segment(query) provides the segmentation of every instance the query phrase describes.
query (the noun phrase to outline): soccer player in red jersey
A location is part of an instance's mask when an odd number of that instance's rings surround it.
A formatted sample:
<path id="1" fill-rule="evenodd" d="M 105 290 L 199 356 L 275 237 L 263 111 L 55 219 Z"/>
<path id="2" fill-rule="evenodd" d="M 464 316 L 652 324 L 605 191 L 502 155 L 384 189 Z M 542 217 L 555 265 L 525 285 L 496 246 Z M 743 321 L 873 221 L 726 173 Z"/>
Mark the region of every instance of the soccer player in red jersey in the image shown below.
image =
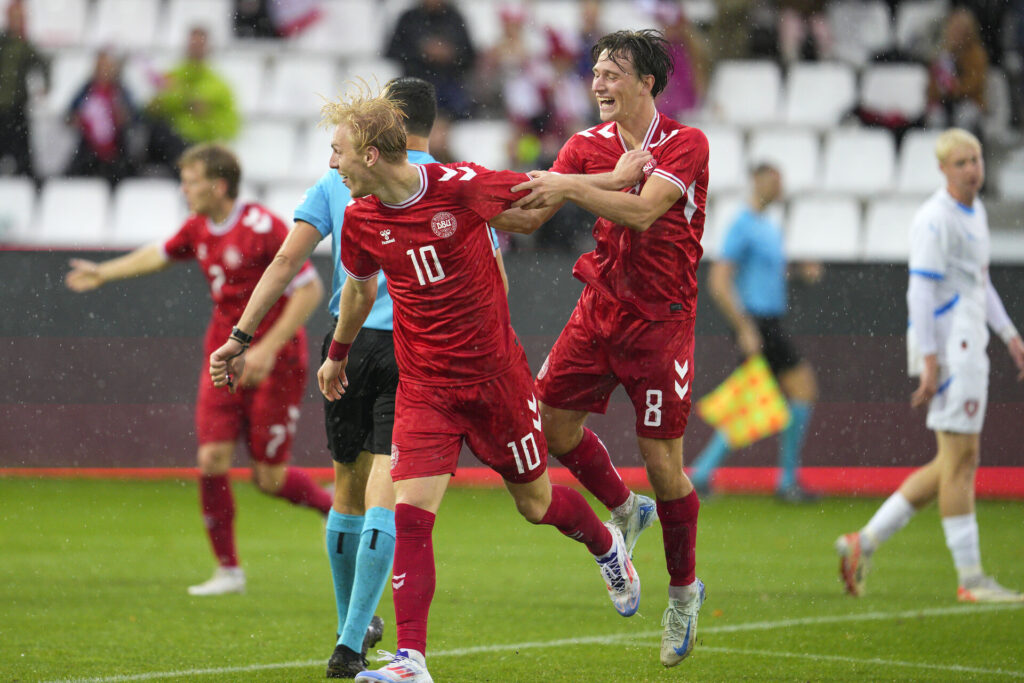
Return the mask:
<path id="1" fill-rule="evenodd" d="M 550 172 L 532 172 L 533 179 L 512 189 L 533 191 L 515 206 L 532 211 L 509 214 L 492 223 L 500 229 L 530 231 L 568 200 L 599 216 L 593 230 L 597 249 L 580 257 L 572 273 L 586 284 L 579 302 L 540 371 L 536 384 L 549 449 L 613 514 L 613 521 L 629 531 L 627 545 L 653 519 L 644 519 L 641 502 L 622 482 L 599 438 L 583 425 L 590 412 L 605 412 L 612 389 L 622 383 L 635 407 L 638 444 L 657 503 L 670 582 L 668 607 L 663 616 L 662 663 L 672 667 L 692 652 L 705 587 L 695 575 L 695 545 L 699 500 L 683 469 L 683 436 L 691 404 L 694 333 L 697 293 L 696 269 L 700 258 L 708 178 L 709 145 L 702 131 L 683 125 L 656 111 L 655 97 L 663 90 L 672 67 L 664 38 L 657 31 L 619 31 L 602 37 L 593 48 L 593 87 L 602 123 L 574 135 L 562 148 Z M 609 191 L 587 181 L 586 175 L 610 171 L 625 152 L 646 156 L 644 179 L 625 191 Z"/>
<path id="2" fill-rule="evenodd" d="M 398 652 L 384 668 L 357 674 L 355 681 L 431 682 L 425 661 L 427 615 L 436 585 L 431 531 L 445 490 L 455 470 L 463 441 L 486 464 L 502 475 L 520 513 L 533 524 L 548 524 L 583 544 L 596 558 L 616 610 L 629 617 L 638 607 L 641 588 L 618 528 L 602 524 L 579 492 L 567 487 L 552 486 L 546 472 L 547 450 L 526 357 L 511 326 L 504 287 L 492 253 L 486 223 L 522 195 L 508 188 L 528 177 L 509 171 L 492 171 L 471 163 L 411 165 L 407 160 L 401 110 L 386 96 L 356 95 L 325 107 L 326 118 L 336 126 L 331 161 L 356 199 L 347 207 L 341 239 L 341 265 L 349 276 L 342 288 L 340 315 L 329 354 L 318 375 L 321 391 L 331 401 L 345 393 L 347 353 L 375 299 L 378 271 L 383 270 L 393 302 L 395 351 L 400 371 L 391 454 L 396 497 L 396 543 L 392 585 L 396 613 Z"/>
<path id="3" fill-rule="evenodd" d="M 243 436 L 253 461 L 254 480 L 260 491 L 328 514 L 332 497 L 300 469 L 287 466 L 306 380 L 307 366 L 306 336 L 302 326 L 322 298 L 324 287 L 308 261 L 290 285 L 289 295 L 277 302 L 254 335 L 242 340 L 249 348 L 244 374 L 237 379 L 237 392 L 216 391 L 205 366 L 201 369 L 195 418 L 199 442 L 198 458 L 200 503 L 208 535 L 219 566 L 211 579 L 188 589 L 191 595 L 213 595 L 245 591 L 245 577 L 236 552 L 234 530 L 235 505 L 229 482 L 229 472 L 237 438 Z M 206 357 L 230 334 L 258 280 L 288 234 L 285 224 L 261 205 L 237 200 L 241 171 L 235 155 L 222 145 L 204 144 L 187 149 L 179 162 L 182 190 L 192 214 L 175 235 L 162 244 L 147 245 L 123 256 L 100 263 L 73 258 L 65 284 L 75 292 L 89 291 L 106 283 L 162 270 L 173 261 L 196 259 L 208 280 L 214 307 L 204 340 Z"/>

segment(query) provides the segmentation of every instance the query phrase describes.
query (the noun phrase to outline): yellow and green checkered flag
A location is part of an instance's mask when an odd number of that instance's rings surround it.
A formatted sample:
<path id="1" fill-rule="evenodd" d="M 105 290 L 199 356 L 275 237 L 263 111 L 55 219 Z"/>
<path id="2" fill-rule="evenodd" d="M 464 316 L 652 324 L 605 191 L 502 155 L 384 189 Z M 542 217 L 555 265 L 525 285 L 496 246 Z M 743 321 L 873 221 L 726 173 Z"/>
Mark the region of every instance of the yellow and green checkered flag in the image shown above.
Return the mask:
<path id="1" fill-rule="evenodd" d="M 725 380 L 722 384 L 698 401 L 697 410 L 702 419 L 722 433 L 732 449 L 740 448 L 785 429 L 791 419 L 787 404 L 762 354 L 757 354 L 750 357 Z"/>

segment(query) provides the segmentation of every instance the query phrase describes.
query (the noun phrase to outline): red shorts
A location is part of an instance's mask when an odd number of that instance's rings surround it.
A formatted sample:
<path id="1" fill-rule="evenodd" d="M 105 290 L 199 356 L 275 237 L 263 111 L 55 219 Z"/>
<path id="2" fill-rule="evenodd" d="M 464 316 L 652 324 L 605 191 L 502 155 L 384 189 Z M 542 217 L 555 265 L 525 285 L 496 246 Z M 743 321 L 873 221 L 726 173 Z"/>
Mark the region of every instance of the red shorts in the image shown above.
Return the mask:
<path id="1" fill-rule="evenodd" d="M 632 401 L 636 414 L 636 434 L 642 437 L 667 439 L 683 436 L 691 406 L 694 339 L 694 319 L 652 321 L 641 318 L 588 286 L 584 290 L 568 322 L 553 346 L 538 375 L 536 383 L 537 396 L 547 405 L 558 409 L 605 413 L 612 390 L 621 383 Z"/>
<path id="2" fill-rule="evenodd" d="M 307 379 L 307 353 L 304 340 L 292 339 L 282 350 L 270 375 L 257 387 L 239 390 L 233 394 L 225 387 L 219 388 L 214 387 L 205 366 L 200 373 L 196 415 L 197 432 L 200 445 L 215 442 L 234 442 L 243 435 L 251 457 L 255 461 L 268 464 L 280 464 L 288 461 Z M 220 343 L 207 350 L 207 356 L 219 347 Z"/>
<path id="3" fill-rule="evenodd" d="M 392 435 L 391 472 L 393 481 L 455 473 L 463 440 L 478 459 L 511 483 L 527 483 L 539 477 L 546 469 L 548 451 L 542 430 L 538 405 L 532 391 L 532 376 L 524 357 L 502 375 L 480 383 L 452 386 L 426 386 L 400 380 L 396 400 L 394 429 Z"/>

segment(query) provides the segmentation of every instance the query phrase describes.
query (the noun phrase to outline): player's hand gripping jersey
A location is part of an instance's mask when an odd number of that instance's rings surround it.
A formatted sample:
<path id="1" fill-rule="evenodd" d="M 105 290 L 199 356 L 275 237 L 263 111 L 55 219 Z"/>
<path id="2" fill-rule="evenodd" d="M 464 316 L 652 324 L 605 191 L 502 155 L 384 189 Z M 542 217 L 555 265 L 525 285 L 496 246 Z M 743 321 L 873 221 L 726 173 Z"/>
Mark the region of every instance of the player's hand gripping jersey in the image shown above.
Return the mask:
<path id="1" fill-rule="evenodd" d="M 647 177 L 654 175 L 678 186 L 680 199 L 645 232 L 636 232 L 600 217 L 592 230 L 597 243 L 595 250 L 580 257 L 573 270 L 574 276 L 620 302 L 640 317 L 650 320 L 681 319 L 695 317 L 697 289 L 696 269 L 702 253 L 700 242 L 703 233 L 708 179 L 708 143 L 703 133 L 657 113 L 641 145 L 654 155 L 644 170 Z M 567 174 L 594 174 L 612 171 L 626 149 L 615 122 L 601 124 L 576 134 L 563 146 L 551 170 Z M 639 194 L 646 180 L 625 191 Z"/>
<path id="2" fill-rule="evenodd" d="M 492 171 L 470 162 L 418 165 L 421 182 L 420 191 L 400 205 L 388 205 L 372 195 L 354 200 L 346 210 L 341 237 L 341 265 L 349 276 L 364 281 L 383 269 L 393 303 L 396 357 L 403 381 L 429 385 L 450 385 L 483 381 L 496 376 L 525 357 L 511 326 L 507 301 L 490 242 L 487 222 L 526 192 L 512 193 L 509 188 L 524 181 L 525 174 L 508 171 Z"/>

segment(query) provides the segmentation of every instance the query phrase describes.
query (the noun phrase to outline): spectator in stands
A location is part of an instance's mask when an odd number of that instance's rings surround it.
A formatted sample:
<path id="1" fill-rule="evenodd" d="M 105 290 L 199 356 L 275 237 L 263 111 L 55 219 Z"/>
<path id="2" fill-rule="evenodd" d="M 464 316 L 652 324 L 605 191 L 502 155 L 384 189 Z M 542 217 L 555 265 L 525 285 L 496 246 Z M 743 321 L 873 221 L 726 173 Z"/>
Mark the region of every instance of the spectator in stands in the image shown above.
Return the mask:
<path id="1" fill-rule="evenodd" d="M 952 4 L 954 9 L 963 7 L 970 10 L 976 20 L 982 45 L 985 47 L 989 63 L 995 66 L 1002 66 L 1005 47 L 1003 33 L 1005 27 L 1009 26 L 1012 1 L 1008 0 L 953 0 Z"/>
<path id="2" fill-rule="evenodd" d="M 166 122 L 188 144 L 231 140 L 236 136 L 240 127 L 240 119 L 231 88 L 208 64 L 208 33 L 205 28 L 197 26 L 190 30 L 187 46 L 186 58 L 163 77 L 161 87 L 146 109 L 152 117 Z"/>
<path id="3" fill-rule="evenodd" d="M 682 121 L 692 117 L 701 107 L 706 93 L 710 75 L 708 51 L 704 38 L 689 20 L 680 2 L 661 0 L 652 7 L 654 16 L 660 25 L 669 46 L 669 53 L 673 63 L 673 71 L 659 99 L 659 108 L 672 118 Z"/>
<path id="4" fill-rule="evenodd" d="M 269 0 L 234 0 L 233 7 L 233 30 L 236 37 L 243 38 L 277 38 L 278 34 L 271 19 L 270 13 L 268 8 Z"/>
<path id="5" fill-rule="evenodd" d="M 112 185 L 133 174 L 133 167 L 127 145 L 127 134 L 137 114 L 130 95 L 121 81 L 121 61 L 108 49 L 101 49 L 97 54 L 93 73 L 89 80 L 82 86 L 72 101 L 67 113 L 67 122 L 78 132 L 78 144 L 65 174 L 73 176 L 98 176 L 107 179 Z"/>
<path id="6" fill-rule="evenodd" d="M 498 8 L 501 27 L 501 33 L 496 42 L 480 53 L 474 73 L 474 98 L 478 107 L 478 114 L 486 115 L 486 110 L 491 109 L 497 112 L 502 112 L 506 106 L 504 97 L 510 83 L 523 73 L 532 55 L 538 48 L 537 41 L 531 40 L 534 36 L 526 32 L 527 13 L 526 8 L 519 4 L 505 4 Z"/>
<path id="7" fill-rule="evenodd" d="M 786 63 L 791 63 L 804 58 L 827 59 L 831 57 L 833 44 L 831 30 L 826 14 L 827 0 L 778 0 L 778 37 L 780 58 Z M 813 37 L 813 51 L 810 46 L 810 37 Z"/>
<path id="8" fill-rule="evenodd" d="M 0 169 L 5 158 L 9 156 L 13 159 L 15 173 L 36 177 L 30 146 L 30 119 L 28 112 L 30 75 L 35 71 L 42 72 L 47 88 L 49 84 L 49 60 L 27 38 L 24 0 L 11 0 L 6 8 L 7 28 L 0 32 L 0 131 Z"/>
<path id="9" fill-rule="evenodd" d="M 927 93 L 927 123 L 934 127 L 954 126 L 966 129 L 980 137 L 982 117 L 986 109 L 986 82 L 989 65 L 987 53 L 981 40 L 977 20 L 969 9 L 960 7 L 953 10 L 946 20 L 938 53 L 930 65 L 930 75 Z"/>
<path id="10" fill-rule="evenodd" d="M 403 75 L 420 78 L 434 84 L 437 92 L 438 114 L 430 143 L 434 155 L 441 161 L 452 160 L 447 146 L 447 134 L 452 120 L 466 119 L 472 114 L 473 102 L 466 87 L 476 59 L 476 53 L 469 35 L 465 19 L 456 7 L 446 0 L 422 0 L 400 16 L 385 52 L 386 57 L 397 62 L 403 70 Z"/>
<path id="11" fill-rule="evenodd" d="M 608 32 L 601 26 L 601 0 L 580 0 L 580 30 L 578 43 L 581 48 L 577 57 L 577 72 L 588 83 L 592 77 L 593 61 L 590 56 L 590 48 L 604 35 Z"/>
<path id="12" fill-rule="evenodd" d="M 235 35 L 242 38 L 267 38 L 290 37 L 297 35 L 319 20 L 322 15 L 321 0 L 234 0 L 233 25 Z"/>

